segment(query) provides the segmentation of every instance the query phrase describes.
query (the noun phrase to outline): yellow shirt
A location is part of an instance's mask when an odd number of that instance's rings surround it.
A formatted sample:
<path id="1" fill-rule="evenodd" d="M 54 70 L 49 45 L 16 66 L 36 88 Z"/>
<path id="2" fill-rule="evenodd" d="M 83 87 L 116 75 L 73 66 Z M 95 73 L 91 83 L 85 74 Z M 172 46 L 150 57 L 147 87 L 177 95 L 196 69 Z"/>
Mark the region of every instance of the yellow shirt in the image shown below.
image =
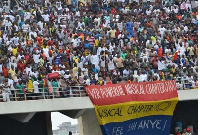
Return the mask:
<path id="1" fill-rule="evenodd" d="M 12 79 L 15 75 L 15 71 L 11 69 L 10 69 L 8 73 L 11 74 Z"/>
<path id="2" fill-rule="evenodd" d="M 78 63 L 79 58 L 77 57 L 73 57 L 73 61 L 76 63 Z"/>
<path id="3" fill-rule="evenodd" d="M 99 40 L 97 39 L 95 39 L 95 46 L 96 48 L 99 44 Z"/>
<path id="4" fill-rule="evenodd" d="M 175 73 L 176 69 L 175 68 L 171 68 L 172 73 Z"/>
<path id="5" fill-rule="evenodd" d="M 156 40 L 157 39 L 153 36 L 152 35 L 151 39 L 154 43 Z"/>
<path id="6" fill-rule="evenodd" d="M 13 55 L 16 56 L 17 52 L 17 48 L 14 48 L 11 50 Z"/>
<path id="7" fill-rule="evenodd" d="M 76 76 L 78 71 L 78 67 L 74 67 L 73 70 L 73 79 L 76 80 Z"/>
<path id="8" fill-rule="evenodd" d="M 26 90 L 29 92 L 33 92 L 33 83 L 31 79 L 29 79 L 27 86 L 28 89 Z"/>

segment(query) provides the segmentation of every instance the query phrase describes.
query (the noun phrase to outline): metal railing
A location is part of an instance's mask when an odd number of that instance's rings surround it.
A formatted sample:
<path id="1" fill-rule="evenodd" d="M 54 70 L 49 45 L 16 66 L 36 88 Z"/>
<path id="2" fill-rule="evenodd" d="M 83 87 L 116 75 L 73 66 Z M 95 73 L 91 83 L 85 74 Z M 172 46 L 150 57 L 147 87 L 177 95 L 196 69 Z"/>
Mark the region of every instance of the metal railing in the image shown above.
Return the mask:
<path id="1" fill-rule="evenodd" d="M 39 92 L 38 93 L 34 93 L 34 88 L 24 88 L 24 90 L 17 89 L 3 90 L 0 93 L 0 102 L 2 102 L 6 93 L 10 101 L 21 101 L 30 100 L 47 99 L 61 98 L 76 97 L 81 97 L 88 96 L 85 90 L 84 86 L 78 85 L 77 86 L 59 87 L 51 87 L 52 91 L 50 91 L 48 87 L 40 88 L 38 88 Z M 184 88 L 186 87 L 184 87 L 186 83 L 181 83 L 183 84 L 183 88 L 177 90 L 189 90 Z M 192 87 L 191 89 L 193 89 Z M 30 92 L 31 91 L 33 92 Z"/>
<path id="2" fill-rule="evenodd" d="M 84 86 L 70 86 L 68 87 L 52 87 L 52 91 L 50 92 L 48 88 L 49 87 L 39 88 L 38 87 L 39 92 L 38 93 L 34 93 L 34 88 L 25 88 L 25 90 L 15 89 L 6 90 L 2 90 L 1 94 L 0 95 L 0 103 L 5 98 L 6 94 L 9 95 L 9 100 L 12 101 L 19 101 L 30 100 L 47 99 L 61 98 L 74 97 L 82 97 L 87 96 L 87 94 L 85 90 Z M 30 92 L 31 91 L 33 92 Z"/>

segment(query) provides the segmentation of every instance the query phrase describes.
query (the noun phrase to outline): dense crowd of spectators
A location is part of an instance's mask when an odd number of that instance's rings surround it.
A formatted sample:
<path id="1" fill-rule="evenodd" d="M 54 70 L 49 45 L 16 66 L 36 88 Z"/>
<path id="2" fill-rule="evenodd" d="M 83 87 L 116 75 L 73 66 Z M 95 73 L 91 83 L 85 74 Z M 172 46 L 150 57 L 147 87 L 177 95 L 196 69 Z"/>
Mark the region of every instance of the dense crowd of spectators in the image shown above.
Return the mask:
<path id="1" fill-rule="evenodd" d="M 16 4 L 11 1 L 10 6 L 4 3 L 0 8 L 0 74 L 1 88 L 6 101 L 10 89 L 19 89 L 19 94 L 22 94 L 26 88 L 26 92 L 38 94 L 41 91 L 37 88 L 43 88 L 50 93 L 57 91 L 56 87 L 66 87 L 69 85 L 89 85 L 96 84 L 103 85 L 109 82 L 116 83 L 125 81 L 129 83 L 136 82 L 153 81 L 176 80 L 178 89 L 197 89 L 198 85 L 198 18 L 197 1 L 183 0 L 157 0 L 153 2 L 149 0 L 143 3 L 132 0 L 93 0 L 87 3 L 83 2 L 69 1 L 47 1 L 38 4 L 34 0 L 30 1 L 26 1 Z M 48 74 L 59 72 L 57 77 L 50 80 Z"/>

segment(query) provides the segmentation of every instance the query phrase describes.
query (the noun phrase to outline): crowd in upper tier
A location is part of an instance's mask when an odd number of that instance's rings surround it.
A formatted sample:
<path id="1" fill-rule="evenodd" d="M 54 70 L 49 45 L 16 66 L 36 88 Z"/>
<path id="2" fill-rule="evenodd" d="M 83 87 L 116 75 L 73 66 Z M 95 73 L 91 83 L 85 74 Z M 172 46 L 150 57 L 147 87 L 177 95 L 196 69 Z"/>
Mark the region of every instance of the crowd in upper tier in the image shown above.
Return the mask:
<path id="1" fill-rule="evenodd" d="M 69 85 L 104 85 L 109 82 L 116 83 L 127 81 L 129 83 L 136 82 L 153 81 L 176 80 L 178 89 L 197 89 L 198 85 L 198 14 L 197 1 L 183 0 L 155 0 L 157 1 L 148 0 L 144 2 L 132 0 L 101 0 L 88 2 L 64 1 L 59 1 L 51 0 L 39 3 L 39 1 L 28 1 L 4 3 L 0 6 L 0 80 L 2 92 L 4 96 L 8 93 L 10 89 L 19 89 L 19 94 L 23 93 L 23 89 L 27 88 L 28 92 L 37 94 L 41 91 L 37 88 L 43 88 L 45 87 L 54 89 L 48 92 L 56 91 L 56 87 L 66 87 Z M 55 72 L 59 72 L 58 76 L 54 75 Z"/>

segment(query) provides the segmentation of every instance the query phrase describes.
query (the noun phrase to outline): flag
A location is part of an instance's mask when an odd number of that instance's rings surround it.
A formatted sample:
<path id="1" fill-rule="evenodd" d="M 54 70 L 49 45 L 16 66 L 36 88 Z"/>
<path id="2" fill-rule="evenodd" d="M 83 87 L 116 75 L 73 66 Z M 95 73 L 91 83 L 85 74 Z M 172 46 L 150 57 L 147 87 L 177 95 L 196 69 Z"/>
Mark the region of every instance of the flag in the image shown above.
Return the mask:
<path id="1" fill-rule="evenodd" d="M 178 49 L 174 54 L 172 58 L 172 60 L 177 60 L 177 56 L 179 52 L 180 54 L 180 51 Z"/>

